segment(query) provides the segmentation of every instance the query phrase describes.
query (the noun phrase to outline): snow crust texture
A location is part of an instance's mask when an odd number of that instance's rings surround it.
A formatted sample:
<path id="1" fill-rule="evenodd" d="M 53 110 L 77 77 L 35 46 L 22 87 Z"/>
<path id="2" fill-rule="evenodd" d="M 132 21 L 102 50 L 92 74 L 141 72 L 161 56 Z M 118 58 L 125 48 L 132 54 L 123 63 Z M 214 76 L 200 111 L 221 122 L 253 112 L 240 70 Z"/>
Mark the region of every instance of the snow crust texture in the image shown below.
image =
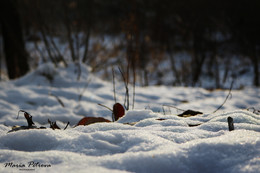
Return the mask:
<path id="1" fill-rule="evenodd" d="M 35 71 L 18 80 L 0 83 L 0 172 L 26 172 L 25 168 L 32 169 L 36 172 L 145 172 L 149 173 L 166 172 L 242 173 L 260 173 L 260 116 L 245 109 L 246 108 L 259 106 L 259 88 L 248 88 L 237 91 L 232 91 L 232 99 L 227 101 L 223 108 L 216 113 L 212 113 L 223 101 L 229 91 L 217 91 L 211 92 L 201 88 L 167 87 L 162 86 L 156 87 L 136 88 L 136 97 L 135 108 L 128 111 L 124 117 L 113 123 L 98 123 L 87 126 L 74 126 L 83 116 L 93 116 L 111 119 L 111 112 L 96 104 L 100 103 L 112 107 L 114 102 L 112 83 L 103 81 L 90 74 L 88 68 L 82 66 L 82 75 L 79 81 L 75 79 L 75 66 L 64 68 L 56 69 L 50 64 L 45 64 Z M 69 120 L 71 125 L 66 130 L 38 129 L 23 130 L 8 133 L 13 125 L 26 125 L 26 121 L 21 114 L 17 120 L 17 113 L 20 109 L 28 111 L 33 117 L 36 126 L 48 126 L 47 119 L 55 120 L 60 127 L 64 127 Z M 182 112 L 164 105 L 173 105 L 185 110 L 190 109 L 201 111 L 205 114 L 184 118 L 176 115 Z M 124 102 L 124 84 L 116 83 L 118 102 Z M 227 117 L 231 116 L 234 120 L 235 131 L 228 131 Z M 33 162 L 42 164 L 42 166 L 28 167 L 28 163 Z M 64 107 L 58 102 L 57 97 L 62 101 Z M 51 167 L 44 167 L 44 165 L 51 165 Z M 188 125 L 197 125 L 192 128 Z M 24 163 L 25 169 L 21 168 Z"/>

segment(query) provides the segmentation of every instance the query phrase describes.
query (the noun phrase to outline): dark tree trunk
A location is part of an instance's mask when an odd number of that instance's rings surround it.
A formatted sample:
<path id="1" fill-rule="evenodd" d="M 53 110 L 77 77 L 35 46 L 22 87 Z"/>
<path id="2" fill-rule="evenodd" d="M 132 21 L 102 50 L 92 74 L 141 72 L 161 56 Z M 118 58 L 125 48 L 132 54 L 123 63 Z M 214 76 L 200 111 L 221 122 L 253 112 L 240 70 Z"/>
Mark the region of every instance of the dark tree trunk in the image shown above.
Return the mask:
<path id="1" fill-rule="evenodd" d="M 219 70 L 220 72 L 219 67 L 219 61 L 217 56 L 216 53 L 214 58 L 215 64 L 215 83 L 216 87 L 215 85 L 216 89 L 218 88 L 221 88 L 220 81 L 220 77 Z"/>
<path id="2" fill-rule="evenodd" d="M 192 74 L 192 86 L 195 86 L 196 84 L 199 80 L 200 76 L 202 72 L 202 68 L 205 60 L 206 58 L 205 50 L 205 46 L 203 42 L 204 41 L 202 35 L 203 31 L 202 33 L 201 29 L 197 29 L 199 30 L 195 30 L 193 34 L 194 34 L 193 47 L 193 55 L 191 64 Z"/>
<path id="3" fill-rule="evenodd" d="M 192 86 L 195 86 L 197 82 L 198 82 L 202 72 L 202 68 L 206 57 L 204 53 L 197 53 L 195 50 L 195 54 L 192 60 L 191 69 L 192 67 Z"/>
<path id="4" fill-rule="evenodd" d="M 8 75 L 10 79 L 14 79 L 24 75 L 25 74 L 29 71 L 28 59 L 28 55 L 25 49 L 25 46 L 22 34 L 22 29 L 17 9 L 15 5 L 15 1 L 13 0 L 1 0 L 0 3 L 0 14 L 2 31 L 4 46 L 5 57 L 7 66 L 8 74 Z"/>
<path id="5" fill-rule="evenodd" d="M 259 57 L 257 57 L 257 55 L 253 56 L 251 59 L 253 64 L 254 70 L 254 84 L 255 86 L 259 86 L 260 85 L 259 80 Z"/>

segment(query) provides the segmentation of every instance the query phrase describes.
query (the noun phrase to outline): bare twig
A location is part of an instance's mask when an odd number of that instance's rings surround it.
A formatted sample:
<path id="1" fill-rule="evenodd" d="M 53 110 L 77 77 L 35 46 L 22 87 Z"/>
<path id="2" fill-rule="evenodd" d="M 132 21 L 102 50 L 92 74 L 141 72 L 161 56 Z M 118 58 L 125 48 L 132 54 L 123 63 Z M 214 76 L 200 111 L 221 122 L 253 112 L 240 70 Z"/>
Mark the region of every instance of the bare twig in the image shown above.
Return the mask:
<path id="1" fill-rule="evenodd" d="M 134 109 L 135 97 L 135 91 L 136 77 L 136 73 L 135 64 L 134 62 L 133 73 L 133 98 L 132 109 Z"/>
<path id="2" fill-rule="evenodd" d="M 19 110 L 18 113 L 16 120 L 17 119 L 18 119 L 20 111 L 21 112 L 27 112 L 23 110 Z"/>
<path id="3" fill-rule="evenodd" d="M 162 105 L 162 109 L 165 116 L 166 115 L 165 108 L 164 110 L 164 105 Z"/>
<path id="4" fill-rule="evenodd" d="M 57 53 L 58 55 L 58 59 L 59 57 L 65 66 L 66 68 L 68 65 L 66 61 L 59 50 L 53 39 L 53 37 L 51 34 L 50 39 L 51 43 L 53 46 L 53 47 Z"/>
<path id="5" fill-rule="evenodd" d="M 113 88 L 114 96 L 115 104 L 117 102 L 116 99 L 116 94 L 115 83 L 115 79 L 114 68 L 112 66 L 112 70 L 113 82 Z"/>
<path id="6" fill-rule="evenodd" d="M 184 111 L 182 112 L 186 111 L 175 106 L 169 105 L 164 105 L 162 106 L 170 107 L 176 109 L 180 111 Z"/>
<path id="7" fill-rule="evenodd" d="M 98 105 L 106 108 L 112 112 L 114 111 L 110 108 L 102 104 L 98 103 Z"/>
<path id="8" fill-rule="evenodd" d="M 77 73 L 78 71 L 77 79 L 79 82 L 81 75 L 81 71 L 82 73 L 81 68 L 80 62 L 78 59 L 75 63 L 76 67 L 77 65 L 77 71 L 78 69 Z"/>
<path id="9" fill-rule="evenodd" d="M 29 128 L 33 126 L 31 125 L 34 125 L 34 122 L 32 121 L 32 117 L 28 112 L 21 110 L 19 110 L 17 118 L 18 120 L 19 114 L 20 112 L 24 112 L 24 117 L 26 118 L 28 125 Z"/>
<path id="10" fill-rule="evenodd" d="M 55 66 L 56 68 L 58 65 L 55 59 L 52 55 L 51 50 L 51 48 L 47 39 L 47 37 L 44 29 L 41 27 L 40 30 L 41 33 L 43 38 L 43 41 L 45 45 L 46 49 L 50 59 L 51 59 L 52 62 Z"/>
<path id="11" fill-rule="evenodd" d="M 59 129 L 61 128 L 57 125 L 56 121 L 54 122 L 53 122 L 48 119 L 48 123 L 50 124 L 50 128 L 54 129 L 52 130 Z"/>
<path id="12" fill-rule="evenodd" d="M 56 98 L 56 99 L 60 104 L 62 107 L 66 107 L 65 106 L 61 99 L 57 96 L 51 93 L 48 94 L 50 95 Z"/>
<path id="13" fill-rule="evenodd" d="M 34 46 L 35 48 L 39 53 L 43 62 L 46 63 L 47 61 L 43 53 L 40 49 L 37 42 L 38 41 L 34 41 Z"/>
<path id="14" fill-rule="evenodd" d="M 89 46 L 90 32 L 90 26 L 88 26 L 87 31 L 85 42 L 85 48 L 82 60 L 84 64 L 85 62 L 86 64 L 86 62 L 88 58 L 88 50 Z"/>
<path id="15" fill-rule="evenodd" d="M 125 86 L 126 91 L 125 96 L 125 100 L 124 105 L 127 111 L 128 109 L 129 111 L 129 93 L 128 84 L 120 67 L 118 67 L 123 79 Z"/>
<path id="16" fill-rule="evenodd" d="M 74 46 L 73 42 L 74 43 L 72 34 L 72 30 L 70 24 L 71 21 L 70 21 L 68 13 L 68 8 L 66 3 L 68 3 L 64 1 L 62 5 L 63 5 L 64 9 L 64 24 L 67 31 L 67 37 L 70 51 L 73 62 L 76 62 L 76 58 L 77 60 L 75 53 Z"/>
<path id="17" fill-rule="evenodd" d="M 92 24 L 92 1 L 88 1 L 88 7 L 89 7 L 87 11 L 86 9 L 86 13 L 88 17 L 87 16 L 86 23 L 86 27 L 84 27 L 85 35 L 86 35 L 85 38 L 85 48 L 82 60 L 84 64 L 85 62 L 86 64 L 86 62 L 88 59 L 89 58 L 88 53 L 89 46 L 90 36 Z"/>
<path id="18" fill-rule="evenodd" d="M 181 84 L 180 73 L 176 67 L 176 63 L 175 58 L 173 54 L 172 46 L 169 45 L 171 45 L 169 40 L 168 42 L 167 40 L 167 50 L 168 52 L 171 65 L 171 69 L 173 73 L 174 77 L 175 76 L 177 84 Z"/>
<path id="19" fill-rule="evenodd" d="M 255 109 L 254 107 L 251 107 L 246 109 L 248 111 L 252 110 L 253 113 L 259 115 L 260 114 L 260 110 Z"/>
<path id="20" fill-rule="evenodd" d="M 81 99 L 84 93 L 89 85 L 91 81 L 91 78 L 87 80 L 87 82 L 79 96 L 78 101 L 81 101 Z"/>
<path id="21" fill-rule="evenodd" d="M 231 93 L 233 86 L 234 80 L 233 80 L 230 86 L 228 95 L 226 97 L 223 103 L 214 111 L 212 112 L 215 113 L 220 109 L 222 108 L 222 107 L 226 102 L 229 97 L 232 97 L 232 93 Z"/>
<path id="22" fill-rule="evenodd" d="M 147 105 L 145 108 L 145 110 L 150 110 L 151 109 L 150 105 Z"/>
<path id="23" fill-rule="evenodd" d="M 68 126 L 70 123 L 71 122 L 68 122 L 64 129 L 65 130 L 66 130 Z"/>

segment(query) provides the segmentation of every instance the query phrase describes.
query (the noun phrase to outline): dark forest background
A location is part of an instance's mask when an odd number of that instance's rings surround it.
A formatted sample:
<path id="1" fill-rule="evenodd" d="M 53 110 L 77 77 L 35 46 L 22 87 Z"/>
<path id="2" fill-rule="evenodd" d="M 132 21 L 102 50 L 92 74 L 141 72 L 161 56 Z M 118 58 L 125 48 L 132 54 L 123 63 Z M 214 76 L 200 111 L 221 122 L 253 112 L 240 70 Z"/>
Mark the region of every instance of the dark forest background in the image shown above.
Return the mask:
<path id="1" fill-rule="evenodd" d="M 24 75 L 31 69 L 43 62 L 51 62 L 56 66 L 66 66 L 70 63 L 80 64 L 84 63 L 92 67 L 92 71 L 97 73 L 102 70 L 104 78 L 112 78 L 111 67 L 118 66 L 124 71 L 126 78 L 145 86 L 151 84 L 151 79 L 157 79 L 155 84 L 164 84 L 178 86 L 200 86 L 200 81 L 206 77 L 214 81 L 214 88 L 221 88 L 228 78 L 237 78 L 251 69 L 253 72 L 252 85 L 259 86 L 260 40 L 260 0 L 217 0 L 213 1 L 207 0 L 0 0 L 1 32 L 1 62 L 5 62 L 9 78 L 14 79 Z M 166 73 L 172 75 L 172 80 L 165 83 L 161 80 Z M 166 62 L 168 69 L 161 67 L 161 62 Z M 111 46 L 107 46 L 107 39 L 111 42 Z M 66 45 L 66 51 L 60 45 Z M 32 50 L 38 53 L 32 54 Z"/>

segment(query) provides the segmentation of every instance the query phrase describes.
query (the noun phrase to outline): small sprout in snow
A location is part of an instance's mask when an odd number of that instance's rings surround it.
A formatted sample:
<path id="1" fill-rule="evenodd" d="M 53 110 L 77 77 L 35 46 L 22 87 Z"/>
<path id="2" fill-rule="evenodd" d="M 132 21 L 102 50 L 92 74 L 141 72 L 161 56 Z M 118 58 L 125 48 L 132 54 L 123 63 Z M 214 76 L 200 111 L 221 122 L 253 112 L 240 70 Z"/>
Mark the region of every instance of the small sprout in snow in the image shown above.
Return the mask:
<path id="1" fill-rule="evenodd" d="M 12 130 L 8 131 L 9 132 L 7 133 L 16 131 L 20 130 L 33 129 L 37 129 L 37 128 L 32 120 L 32 117 L 28 112 L 21 110 L 18 112 L 17 120 L 19 116 L 20 111 L 21 112 L 24 112 L 24 117 L 26 118 L 27 122 L 28 125 L 26 126 L 19 126 L 17 125 L 12 127 Z"/>
<path id="2" fill-rule="evenodd" d="M 53 122 L 48 119 L 48 123 L 50 124 L 50 128 L 54 129 L 52 130 L 59 129 L 61 128 L 57 125 L 56 121 L 54 122 Z"/>
<path id="3" fill-rule="evenodd" d="M 48 123 L 50 124 L 50 128 L 54 129 L 52 130 L 58 129 L 62 129 L 57 125 L 56 121 L 54 122 L 53 122 L 48 119 Z M 70 123 L 71 122 L 68 122 L 64 129 L 64 130 L 67 129 L 67 128 Z"/>
<path id="4" fill-rule="evenodd" d="M 21 110 L 18 112 L 17 120 L 19 116 L 20 111 L 21 112 L 24 112 L 24 117 L 26 118 L 28 125 L 28 127 L 32 127 L 33 124 L 34 126 L 34 122 L 32 121 L 32 117 L 28 112 Z"/>

